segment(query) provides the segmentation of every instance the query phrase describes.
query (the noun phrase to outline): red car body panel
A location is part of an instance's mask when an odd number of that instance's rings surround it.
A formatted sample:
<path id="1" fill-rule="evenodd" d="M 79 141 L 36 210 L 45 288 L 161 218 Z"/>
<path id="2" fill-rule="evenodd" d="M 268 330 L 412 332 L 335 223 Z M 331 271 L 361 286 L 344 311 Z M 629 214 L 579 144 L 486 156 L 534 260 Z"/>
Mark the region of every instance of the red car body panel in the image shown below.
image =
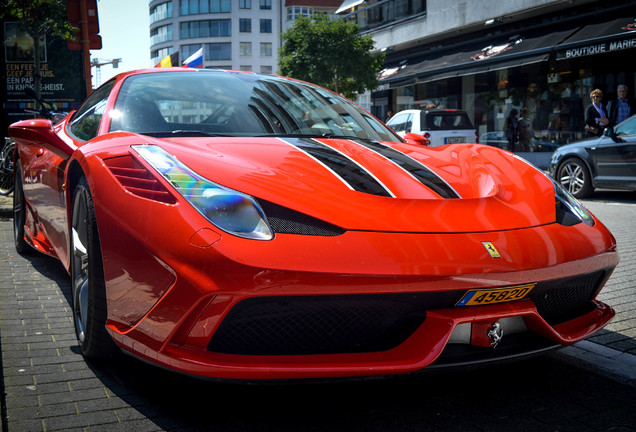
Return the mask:
<path id="1" fill-rule="evenodd" d="M 101 244 L 108 310 L 107 330 L 119 347 L 141 358 L 184 373 L 224 379 L 273 379 L 363 376 L 413 372 L 436 363 L 457 325 L 469 323 L 476 330 L 508 317 L 522 318 L 530 332 L 561 346 L 581 340 L 603 327 L 615 313 L 599 301 L 588 311 L 562 323 L 548 323 L 530 298 L 487 306 L 445 307 L 427 310 L 425 321 L 400 344 L 382 351 L 294 355 L 252 355 L 212 352 L 207 345 L 236 305 L 245 300 L 308 296 L 346 296 L 423 293 L 460 294 L 470 290 L 543 283 L 602 270 L 599 290 L 618 262 L 615 240 L 601 222 L 564 226 L 556 223 L 554 188 L 548 177 L 505 151 L 480 145 L 455 145 L 431 148 L 399 143 L 384 143 L 430 168 L 459 194 L 460 199 L 444 199 L 383 156 L 349 139 L 316 139 L 364 167 L 395 195 L 387 198 L 352 190 L 329 170 L 282 137 L 234 137 L 158 138 L 126 132 L 107 133 L 115 98 L 123 80 L 133 74 L 123 74 L 113 88 L 97 138 L 84 143 L 66 133 L 67 119 L 50 131 L 52 144 L 42 147 L 42 124 L 27 121 L 12 125 L 10 134 L 17 142 L 27 204 L 26 239 L 38 250 L 58 258 L 69 271 L 72 170 L 80 168 L 90 185 Z M 198 174 L 224 186 L 333 224 L 345 232 L 335 237 L 277 234 L 272 241 L 257 241 L 234 236 L 215 227 L 130 147 L 143 144 L 159 146 Z M 161 199 L 149 199 L 134 188 L 123 186 L 112 167 L 132 161 L 151 173 L 165 189 Z M 501 256 L 493 258 L 484 243 L 493 243 Z"/>

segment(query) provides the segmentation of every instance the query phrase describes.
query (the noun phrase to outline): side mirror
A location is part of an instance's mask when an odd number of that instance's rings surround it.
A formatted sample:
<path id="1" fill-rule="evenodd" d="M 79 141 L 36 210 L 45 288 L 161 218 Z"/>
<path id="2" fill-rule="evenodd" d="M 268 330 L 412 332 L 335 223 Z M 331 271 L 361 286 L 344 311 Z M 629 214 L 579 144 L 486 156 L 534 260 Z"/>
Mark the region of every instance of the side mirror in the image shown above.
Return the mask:
<path id="1" fill-rule="evenodd" d="M 617 136 L 613 126 L 605 128 L 603 135 L 608 136 L 615 142 L 617 143 L 626 142 L 621 138 Z"/>
<path id="2" fill-rule="evenodd" d="M 430 144 L 430 140 L 421 135 L 409 132 L 405 134 L 404 139 L 407 143 L 417 145 L 425 146 L 429 146 Z"/>
<path id="3" fill-rule="evenodd" d="M 46 119 L 33 119 L 20 121 L 9 126 L 9 135 L 15 141 L 22 144 L 31 145 L 44 148 L 54 153 L 64 159 L 68 159 L 72 154 L 76 148 L 64 142 L 54 131 L 51 120 Z"/>

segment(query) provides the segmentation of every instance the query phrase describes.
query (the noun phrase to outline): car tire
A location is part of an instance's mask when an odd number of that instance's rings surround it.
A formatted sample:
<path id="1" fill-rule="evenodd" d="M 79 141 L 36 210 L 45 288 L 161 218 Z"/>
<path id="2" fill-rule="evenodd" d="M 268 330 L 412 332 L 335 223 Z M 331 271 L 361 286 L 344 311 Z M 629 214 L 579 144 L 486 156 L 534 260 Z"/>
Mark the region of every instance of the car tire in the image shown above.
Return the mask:
<path id="1" fill-rule="evenodd" d="M 73 194 L 71 232 L 71 286 L 73 317 L 77 338 L 82 354 L 87 358 L 97 360 L 111 357 L 117 353 L 118 349 L 106 330 L 107 308 L 103 267 L 101 250 L 93 202 L 87 180 L 82 176 Z"/>
<path id="2" fill-rule="evenodd" d="M 576 158 L 569 158 L 560 165 L 557 174 L 557 181 L 576 198 L 583 198 L 589 196 L 594 190 L 591 179 L 591 175 L 585 163 Z"/>
<path id="3" fill-rule="evenodd" d="M 25 202 L 22 179 L 22 174 L 20 169 L 15 169 L 14 176 L 13 209 L 13 227 L 15 248 L 18 253 L 22 255 L 28 254 L 33 250 L 25 239 L 26 204 Z M 16 168 L 20 167 L 19 163 L 16 163 Z"/>

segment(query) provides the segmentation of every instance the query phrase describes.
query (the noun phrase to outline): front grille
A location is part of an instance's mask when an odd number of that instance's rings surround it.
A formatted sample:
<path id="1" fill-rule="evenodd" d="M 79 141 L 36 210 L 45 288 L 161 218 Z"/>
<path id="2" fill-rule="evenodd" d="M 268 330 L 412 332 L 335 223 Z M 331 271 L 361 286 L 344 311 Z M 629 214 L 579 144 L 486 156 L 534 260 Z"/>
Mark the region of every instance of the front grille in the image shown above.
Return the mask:
<path id="1" fill-rule="evenodd" d="M 400 294 L 330 296 L 305 296 L 263 297 L 245 300 L 237 304 L 228 315 L 210 341 L 208 349 L 213 352 L 248 355 L 301 355 L 384 351 L 393 348 L 407 339 L 425 320 L 425 310 L 450 302 L 441 294 Z"/>
<path id="2" fill-rule="evenodd" d="M 594 308 L 593 300 L 608 276 L 608 272 L 604 270 L 587 274 L 540 283 L 531 293 L 530 297 L 535 304 L 539 313 L 549 324 L 554 325 L 562 323 L 582 315 Z"/>

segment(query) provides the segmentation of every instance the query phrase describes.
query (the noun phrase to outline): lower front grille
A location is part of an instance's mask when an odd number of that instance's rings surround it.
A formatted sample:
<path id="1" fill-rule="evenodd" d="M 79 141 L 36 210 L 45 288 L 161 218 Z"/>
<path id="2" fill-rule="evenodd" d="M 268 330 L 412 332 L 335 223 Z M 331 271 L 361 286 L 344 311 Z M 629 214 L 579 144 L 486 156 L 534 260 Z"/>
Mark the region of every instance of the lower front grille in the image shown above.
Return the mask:
<path id="1" fill-rule="evenodd" d="M 233 308 L 210 341 L 207 349 L 213 352 L 248 355 L 303 355 L 384 351 L 393 348 L 407 339 L 425 320 L 427 310 L 436 302 L 431 294 L 419 293 L 407 294 L 370 295 L 261 297 L 242 301 Z"/>
<path id="2" fill-rule="evenodd" d="M 362 295 L 294 296 L 255 297 L 239 302 L 226 316 L 208 344 L 208 350 L 212 352 L 242 355 L 305 355 L 374 352 L 389 350 L 401 344 L 425 321 L 427 311 L 454 307 L 467 290 L 455 291 Z M 531 292 L 530 298 L 535 304 L 540 315 L 551 325 L 559 324 L 582 315 L 595 307 L 592 301 L 609 275 L 609 269 L 579 276 L 539 282 Z M 479 316 L 479 306 L 466 306 L 474 309 L 475 316 Z"/>
<path id="3" fill-rule="evenodd" d="M 603 270 L 573 277 L 544 282 L 535 287 L 530 295 L 531 299 L 535 304 L 539 313 L 549 324 L 554 325 L 568 321 L 589 312 L 595 307 L 592 302 L 603 285 L 609 275 L 608 271 Z"/>

